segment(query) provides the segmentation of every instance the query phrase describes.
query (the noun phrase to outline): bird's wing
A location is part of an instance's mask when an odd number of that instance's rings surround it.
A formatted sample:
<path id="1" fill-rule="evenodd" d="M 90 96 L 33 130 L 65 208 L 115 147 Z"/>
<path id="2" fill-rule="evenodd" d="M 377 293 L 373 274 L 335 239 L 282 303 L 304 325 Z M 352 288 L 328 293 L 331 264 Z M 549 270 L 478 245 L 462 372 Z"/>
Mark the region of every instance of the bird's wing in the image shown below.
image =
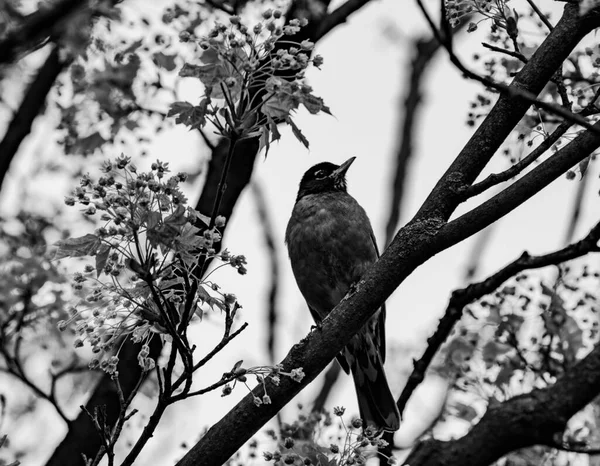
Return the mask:
<path id="1" fill-rule="evenodd" d="M 345 356 L 340 351 L 336 357 L 340 365 L 344 371 L 344 372 L 348 374 L 350 370 L 348 361 L 347 361 Z M 319 324 L 322 320 L 318 313 L 309 305 L 308 307 L 313 318 L 316 323 Z"/>
<path id="2" fill-rule="evenodd" d="M 377 324 L 376 332 L 378 335 L 377 343 L 378 349 L 382 362 L 385 362 L 386 356 L 386 341 L 385 330 L 386 308 L 384 302 L 382 306 L 381 306 Z M 379 259 L 380 255 L 376 241 L 373 231 L 371 229 L 370 236 L 374 246 L 377 257 Z"/>

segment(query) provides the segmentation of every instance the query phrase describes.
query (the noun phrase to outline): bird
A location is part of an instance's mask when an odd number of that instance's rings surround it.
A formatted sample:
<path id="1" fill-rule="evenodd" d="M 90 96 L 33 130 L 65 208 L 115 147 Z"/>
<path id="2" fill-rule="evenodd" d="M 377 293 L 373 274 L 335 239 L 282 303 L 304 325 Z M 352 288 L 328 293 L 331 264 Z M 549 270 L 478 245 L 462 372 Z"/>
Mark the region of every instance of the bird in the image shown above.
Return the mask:
<path id="1" fill-rule="evenodd" d="M 378 259 L 379 254 L 371 224 L 365 211 L 347 191 L 346 172 L 357 157 L 353 157 L 339 166 L 329 162 L 316 164 L 305 172 L 300 182 L 297 197 L 284 235 L 293 273 L 298 287 L 306 302 L 318 328 L 321 322 L 360 279 L 369 266 Z M 400 424 L 400 415 L 386 378 L 383 366 L 385 361 L 385 305 L 383 305 L 351 340 L 336 357 L 344 371 L 352 374 L 357 396 L 359 411 L 364 427 L 371 426 L 380 431 L 397 431 Z"/>

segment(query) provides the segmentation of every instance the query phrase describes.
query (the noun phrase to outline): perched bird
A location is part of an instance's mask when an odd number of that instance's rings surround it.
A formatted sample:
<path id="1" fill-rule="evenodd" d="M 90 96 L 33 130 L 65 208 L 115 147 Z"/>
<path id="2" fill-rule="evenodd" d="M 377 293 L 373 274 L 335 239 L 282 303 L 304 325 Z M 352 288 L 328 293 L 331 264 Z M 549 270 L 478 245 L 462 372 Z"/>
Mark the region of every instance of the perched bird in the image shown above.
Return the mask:
<path id="1" fill-rule="evenodd" d="M 300 183 L 298 194 L 286 232 L 285 238 L 295 279 L 315 321 L 319 324 L 341 300 L 379 255 L 371 225 L 365 211 L 352 196 L 347 193 L 346 172 L 355 159 L 354 156 L 340 166 L 327 162 L 318 164 L 306 171 Z M 399 427 L 400 415 L 386 379 L 383 367 L 385 359 L 385 307 L 381 307 L 337 356 L 338 361 L 346 373 L 351 372 L 354 380 L 361 419 L 367 425 L 372 425 L 379 429 L 395 432 Z"/>

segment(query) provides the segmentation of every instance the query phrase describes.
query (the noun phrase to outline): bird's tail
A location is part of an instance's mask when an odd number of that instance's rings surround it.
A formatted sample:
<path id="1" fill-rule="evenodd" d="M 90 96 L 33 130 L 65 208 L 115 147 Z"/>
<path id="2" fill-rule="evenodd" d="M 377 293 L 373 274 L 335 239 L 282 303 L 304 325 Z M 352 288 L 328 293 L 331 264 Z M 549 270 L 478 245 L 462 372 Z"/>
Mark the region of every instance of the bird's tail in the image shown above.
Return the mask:
<path id="1" fill-rule="evenodd" d="M 379 352 L 361 351 L 358 358 L 350 365 L 356 390 L 360 415 L 365 426 L 375 426 L 376 430 L 382 429 L 386 431 L 398 431 L 400 424 L 400 415 L 394 398 L 389 387 L 385 374 Z"/>

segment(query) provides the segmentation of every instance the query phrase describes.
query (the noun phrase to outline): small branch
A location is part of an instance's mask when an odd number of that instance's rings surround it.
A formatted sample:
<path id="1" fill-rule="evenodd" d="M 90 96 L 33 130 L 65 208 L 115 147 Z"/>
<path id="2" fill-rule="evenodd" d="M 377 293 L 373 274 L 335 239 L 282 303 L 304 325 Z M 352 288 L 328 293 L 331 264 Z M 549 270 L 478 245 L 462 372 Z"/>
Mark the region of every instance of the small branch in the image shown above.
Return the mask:
<path id="1" fill-rule="evenodd" d="M 558 115 L 562 117 L 566 120 L 579 125 L 600 134 L 600 130 L 597 129 L 583 117 L 572 112 L 558 105 L 540 100 L 532 93 L 523 89 L 497 82 L 485 76 L 481 76 L 467 68 L 458 58 L 454 53 L 451 46 L 451 42 L 449 38 L 444 39 L 441 35 L 423 4 L 423 0 L 416 0 L 436 38 L 441 42 L 448 53 L 450 60 L 466 77 L 479 82 L 490 88 L 494 89 L 513 98 L 520 98 L 550 113 Z M 447 20 L 444 15 L 441 19 L 443 25 L 448 25 Z M 445 11 L 443 0 L 441 8 Z"/>
<path id="2" fill-rule="evenodd" d="M 600 455 L 600 448 L 592 448 L 581 446 L 574 445 L 567 443 L 562 443 L 557 441 L 555 442 L 546 442 L 545 445 L 554 449 L 567 452 L 583 454 L 592 455 Z"/>
<path id="3" fill-rule="evenodd" d="M 440 47 L 439 41 L 434 38 L 426 39 L 420 38 L 415 40 L 413 44 L 414 54 L 411 64 L 411 70 L 408 80 L 407 89 L 403 103 L 403 117 L 400 130 L 400 142 L 395 159 L 395 172 L 392 186 L 388 220 L 386 224 L 386 245 L 390 243 L 393 238 L 400 219 L 402 198 L 404 193 L 405 183 L 408 166 L 413 154 L 414 127 L 417 119 L 417 114 L 420 107 L 422 92 L 421 87 L 424 74 L 428 66 Z"/>
<path id="4" fill-rule="evenodd" d="M 465 200 L 480 194 L 494 186 L 509 180 L 520 173 L 526 168 L 534 162 L 542 155 L 559 139 L 563 136 L 572 125 L 570 122 L 564 122 L 560 125 L 529 154 L 521 160 L 503 172 L 490 174 L 489 176 L 480 182 L 476 183 L 469 187 L 464 191 L 463 198 Z"/>
<path id="5" fill-rule="evenodd" d="M 554 29 L 553 25 L 552 25 L 545 14 L 541 12 L 541 11 L 537 6 L 533 0 L 527 0 L 530 6 L 549 30 L 550 32 Z"/>
<path id="6" fill-rule="evenodd" d="M 317 31 L 315 39 L 316 40 L 320 39 L 333 29 L 341 24 L 345 23 L 348 19 L 349 16 L 367 4 L 371 0 L 348 0 L 333 11 L 322 20 Z"/>
<path id="7" fill-rule="evenodd" d="M 600 221 L 592 229 L 585 238 L 558 251 L 540 256 L 531 256 L 525 252 L 518 258 L 499 271 L 484 280 L 453 292 L 444 315 L 441 319 L 435 332 L 427 341 L 427 347 L 423 355 L 419 360 L 414 362 L 414 368 L 397 402 L 398 408 L 402 412 L 415 389 L 424 379 L 426 371 L 438 350 L 447 338 L 462 315 L 463 308 L 474 301 L 492 292 L 507 280 L 523 270 L 540 268 L 561 263 L 583 256 L 590 252 L 600 252 L 597 242 L 600 238 Z"/>
<path id="8" fill-rule="evenodd" d="M 204 365 L 226 346 L 226 345 L 236 337 L 243 331 L 245 330 L 249 323 L 245 322 L 240 328 L 231 334 L 226 336 L 203 358 L 197 363 L 193 366 L 192 373 L 194 372 Z M 182 376 L 173 384 L 172 389 L 173 391 L 177 389 L 181 384 L 185 378 Z M 183 398 L 181 393 L 172 397 L 170 401 L 176 401 Z"/>
<path id="9" fill-rule="evenodd" d="M 528 63 L 526 58 L 523 54 L 519 52 L 513 51 L 499 47 L 483 42 L 482 41 L 482 46 L 493 51 L 508 55 L 519 60 L 524 63 Z"/>
<path id="10" fill-rule="evenodd" d="M 251 184 L 252 192 L 255 198 L 259 221 L 263 228 L 264 240 L 268 255 L 270 271 L 270 284 L 267 303 L 268 336 L 267 341 L 267 348 L 271 361 L 275 361 L 275 340 L 277 320 L 277 297 L 279 286 L 279 277 L 280 273 L 279 268 L 278 253 L 274 233 L 274 226 L 269 211 L 265 195 L 261 186 L 256 182 Z"/>

